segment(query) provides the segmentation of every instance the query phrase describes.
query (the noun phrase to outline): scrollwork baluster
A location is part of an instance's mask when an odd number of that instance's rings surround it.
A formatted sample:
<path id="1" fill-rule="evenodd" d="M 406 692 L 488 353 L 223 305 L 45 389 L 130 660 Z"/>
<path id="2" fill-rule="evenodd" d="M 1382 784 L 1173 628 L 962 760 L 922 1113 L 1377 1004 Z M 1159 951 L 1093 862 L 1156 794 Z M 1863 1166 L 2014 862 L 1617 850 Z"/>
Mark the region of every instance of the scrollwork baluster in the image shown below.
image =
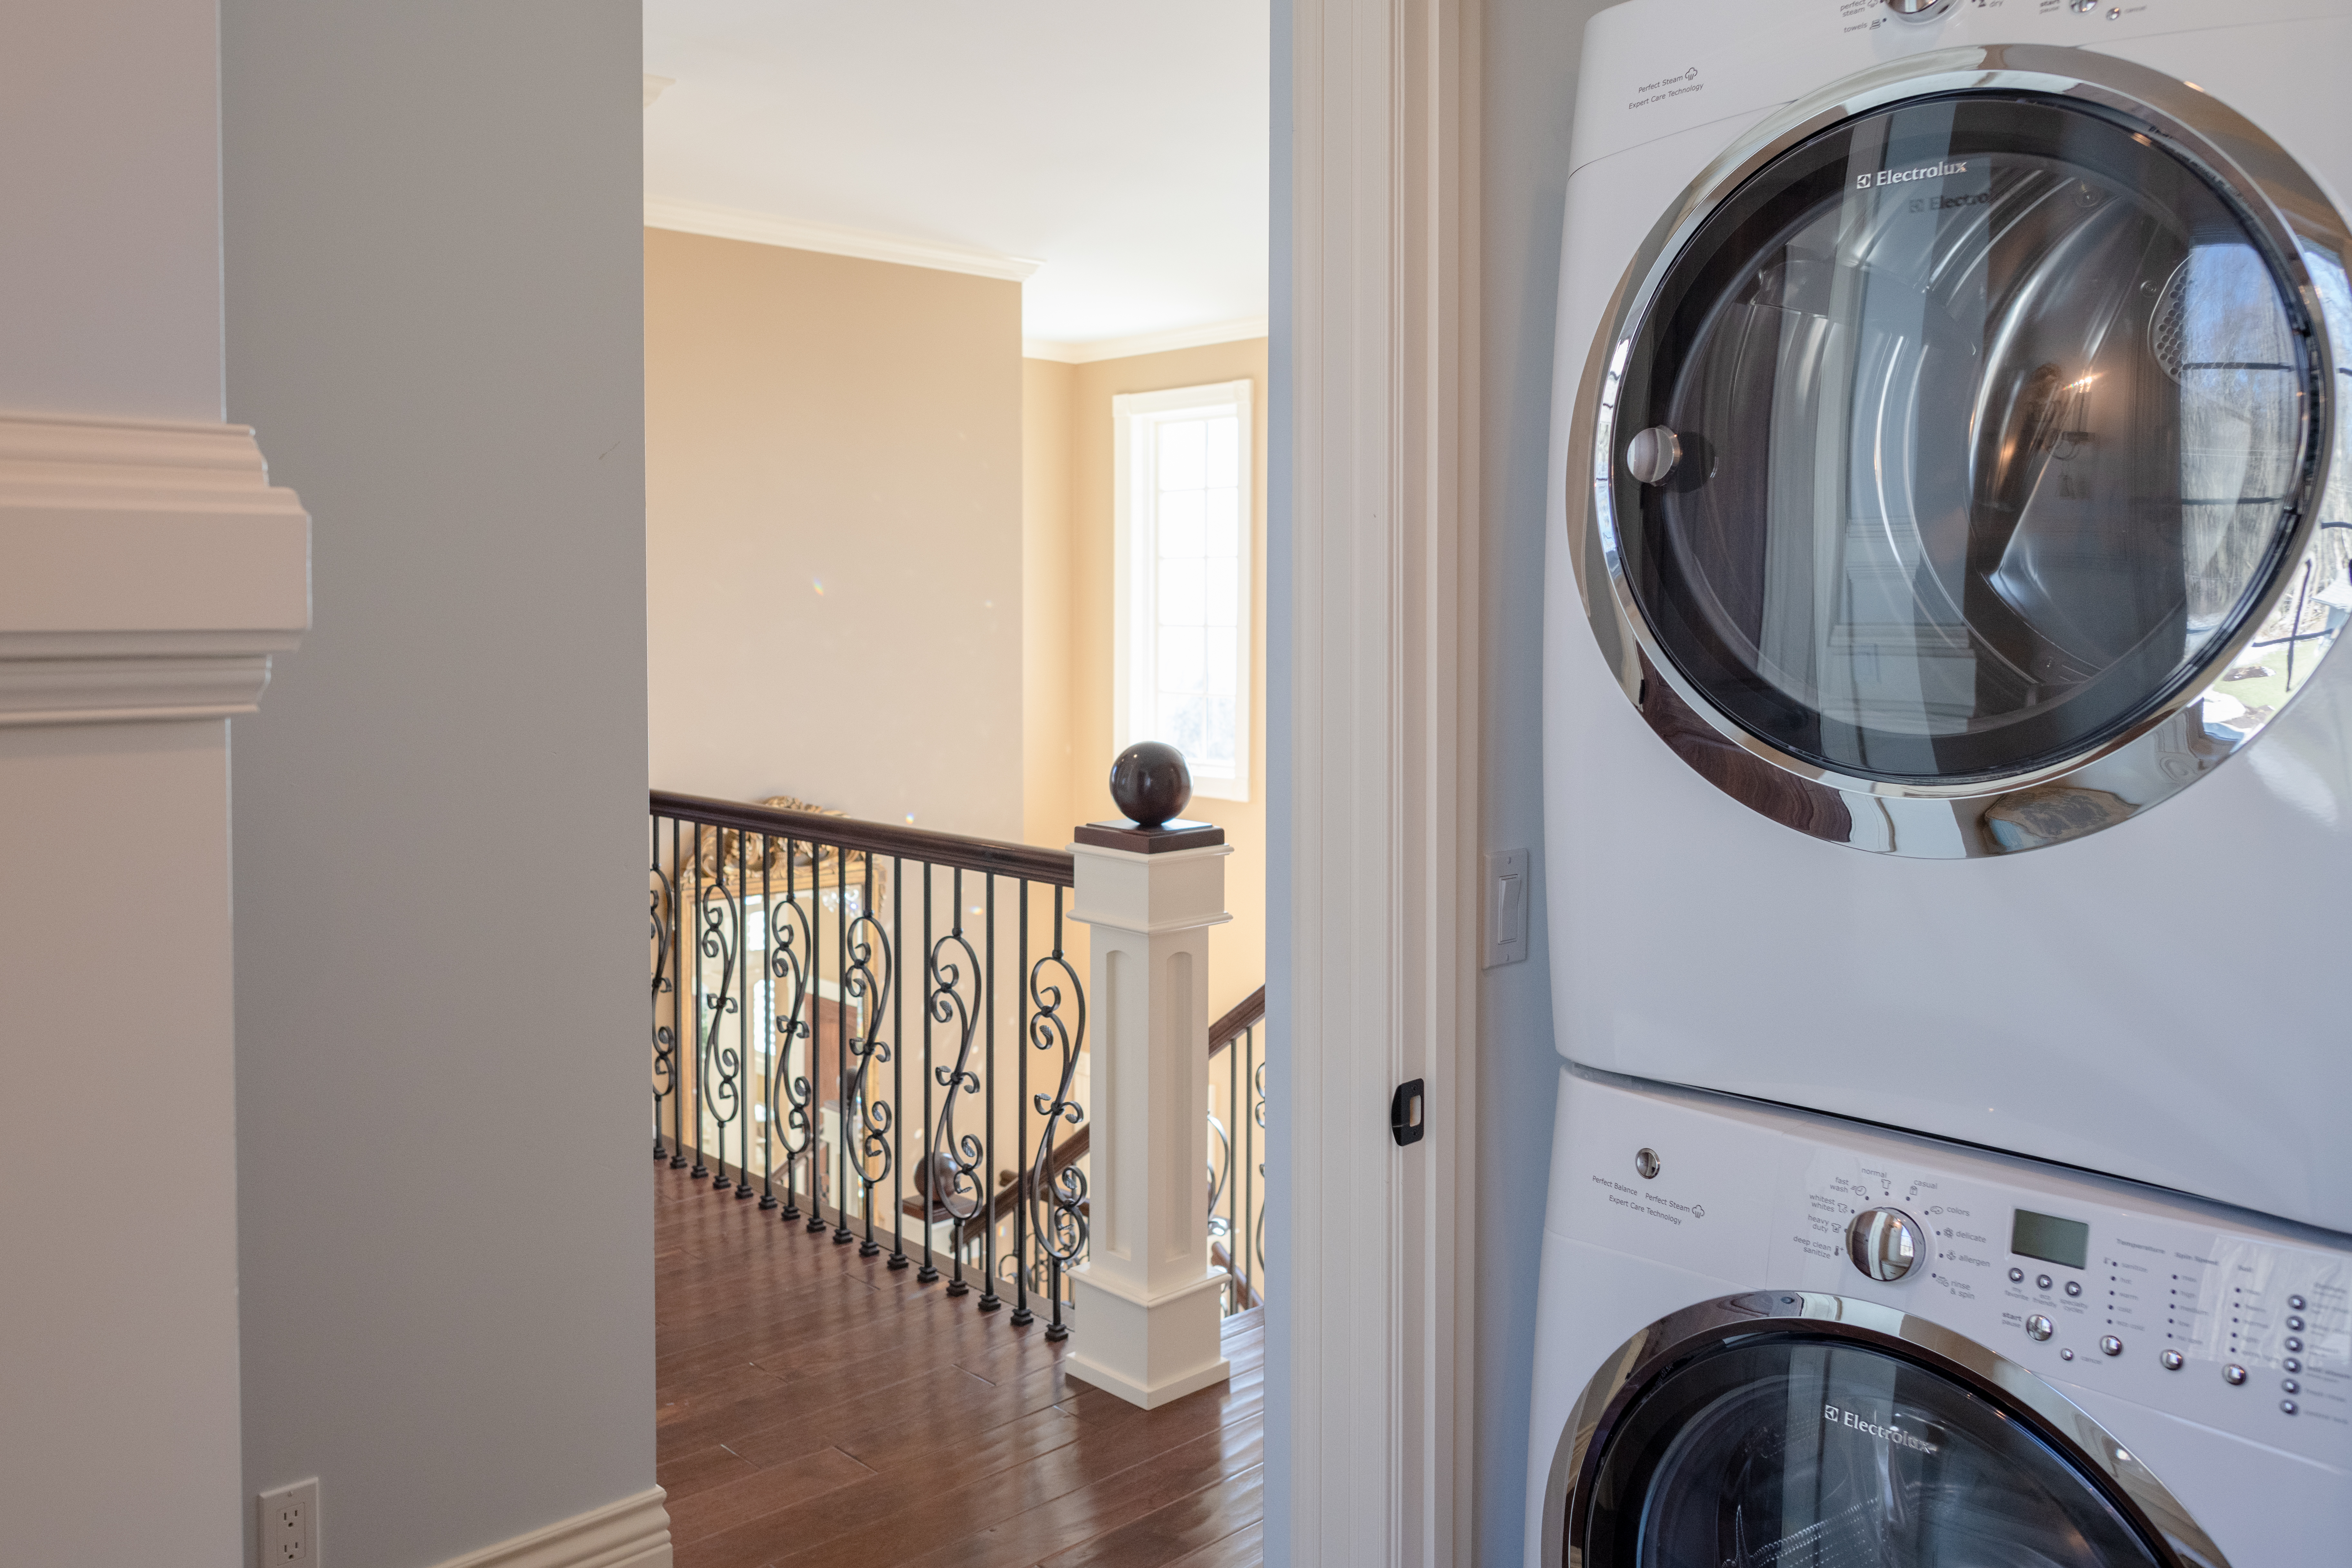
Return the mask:
<path id="1" fill-rule="evenodd" d="M 877 1256 L 881 1249 L 874 1236 L 874 1206 L 877 1186 L 892 1173 L 891 1138 L 895 1105 L 872 1099 L 872 1067 L 893 1060 L 893 1046 L 879 1037 L 883 1007 L 892 991 L 894 952 L 872 909 L 872 858 L 867 856 L 856 921 L 845 925 L 847 960 L 842 981 L 845 1012 L 849 1000 L 857 1001 L 861 1028 L 857 1040 L 845 1040 L 844 1052 L 854 1052 L 856 1066 L 851 1077 L 856 1098 L 843 1106 L 844 1145 L 847 1145 L 853 1113 L 856 1128 L 856 1171 L 864 1193 L 865 1235 L 858 1252 L 864 1257 Z M 842 912 L 847 920 L 846 893 Z M 880 949 L 877 969 L 876 948 Z"/>
<path id="2" fill-rule="evenodd" d="M 961 870 L 951 876 L 952 910 L 950 931 L 937 941 L 928 955 L 929 986 L 927 1011 L 934 1022 L 953 1026 L 957 1046 L 953 1067 L 935 1068 L 935 1081 L 945 1091 L 926 1174 L 927 1209 L 954 1222 L 950 1249 L 953 1261 L 947 1294 L 958 1298 L 971 1289 L 963 1277 L 964 1226 L 988 1206 L 988 1190 L 982 1175 L 986 1150 L 980 1140 L 956 1130 L 959 1096 L 981 1093 L 981 1080 L 970 1066 L 985 989 L 978 953 L 962 931 Z M 965 974 L 971 976 L 971 995 L 964 994 Z"/>
<path id="3" fill-rule="evenodd" d="M 1065 1125 L 1076 1129 L 1086 1118 L 1072 1091 L 1086 1031 L 1086 999 L 1082 986 L 1063 952 L 1062 889 L 1055 888 L 1053 952 L 1036 961 L 1027 975 L 1029 1043 L 1039 1051 L 1055 1051 L 1055 1088 L 1051 1097 L 1040 1092 L 1034 1102 L 1044 1121 L 1026 1185 L 1031 1233 L 1040 1254 L 1050 1263 L 1047 1290 L 1052 1301 L 1052 1321 L 1045 1333 L 1049 1342 L 1066 1339 L 1069 1331 L 1063 1320 L 1061 1278 L 1084 1256 L 1087 1246 L 1087 1179 L 1072 1158 L 1055 1169 L 1055 1132 Z"/>
<path id="4" fill-rule="evenodd" d="M 652 1051 L 653 1156 L 657 1162 L 668 1159 L 670 1151 L 665 1144 L 662 1119 L 665 1104 L 677 1090 L 677 1042 L 675 1028 L 663 1025 L 663 999 L 676 991 L 677 946 L 671 922 L 675 908 L 675 887 L 660 863 L 659 818 L 653 818 L 651 833 L 651 940 L 654 949 L 650 996 L 650 1023 Z"/>
<path id="5" fill-rule="evenodd" d="M 709 1016 L 704 1037 L 698 1087 L 703 1102 L 703 1118 L 714 1131 L 718 1168 L 715 1175 L 698 1157 L 692 1173 L 711 1178 L 714 1187 L 722 1191 L 728 1184 L 725 1168 L 726 1129 L 742 1110 L 740 1084 L 740 1051 L 725 1047 L 722 1031 L 725 1019 L 740 1015 L 740 1003 L 734 994 L 741 934 L 740 911 L 727 886 L 722 848 L 712 858 L 716 897 L 709 897 L 702 887 L 699 853 L 697 878 L 699 955 L 719 962 L 719 992 L 702 996 Z M 718 1070 L 716 1085 L 711 1079 L 714 1065 Z"/>

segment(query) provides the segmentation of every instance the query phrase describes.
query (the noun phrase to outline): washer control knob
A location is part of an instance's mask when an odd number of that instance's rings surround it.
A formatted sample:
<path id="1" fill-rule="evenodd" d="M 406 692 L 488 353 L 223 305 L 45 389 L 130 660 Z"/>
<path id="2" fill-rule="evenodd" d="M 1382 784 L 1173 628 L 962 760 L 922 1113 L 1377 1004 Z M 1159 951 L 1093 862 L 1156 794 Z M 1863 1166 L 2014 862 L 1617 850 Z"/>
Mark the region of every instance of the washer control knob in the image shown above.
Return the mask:
<path id="1" fill-rule="evenodd" d="M 1659 426 L 1641 430 L 1633 437 L 1626 448 L 1625 462 L 1628 471 L 1641 483 L 1652 486 L 1662 484 L 1673 472 L 1682 457 L 1682 445 L 1676 434 L 1668 426 Z"/>
<path id="2" fill-rule="evenodd" d="M 2055 1326 L 2052 1320 L 2044 1315 L 2037 1313 L 2027 1317 L 2025 1321 L 2025 1331 L 2029 1337 L 2038 1342 L 2044 1342 L 2050 1339 L 2055 1331 Z"/>
<path id="3" fill-rule="evenodd" d="M 1927 17 L 1941 12 L 1950 4 L 1950 0 L 1885 0 L 1886 7 L 1897 16 L 1916 19 Z"/>
<path id="4" fill-rule="evenodd" d="M 2241 1364 L 2231 1363 L 2223 1368 L 2223 1375 L 2226 1382 L 2232 1385 L 2242 1385 L 2247 1381 L 2248 1375 L 2247 1370 Z"/>
<path id="5" fill-rule="evenodd" d="M 1920 1233 L 1916 1222 L 1900 1211 L 1887 1207 L 1874 1207 L 1858 1212 L 1847 1226 L 1847 1250 L 1852 1262 L 1865 1276 L 1881 1283 L 1900 1280 L 1911 1271 L 1920 1253 Z"/>
<path id="6" fill-rule="evenodd" d="M 2112 1357 L 2120 1355 L 2124 1348 L 2123 1342 L 2117 1337 L 2111 1334 L 2101 1338 L 2100 1347 L 2104 1354 Z"/>
<path id="7" fill-rule="evenodd" d="M 2185 1359 L 2181 1353 L 2175 1350 L 2167 1350 L 2161 1353 L 2159 1360 L 2165 1370 L 2177 1371 L 2183 1369 Z"/>

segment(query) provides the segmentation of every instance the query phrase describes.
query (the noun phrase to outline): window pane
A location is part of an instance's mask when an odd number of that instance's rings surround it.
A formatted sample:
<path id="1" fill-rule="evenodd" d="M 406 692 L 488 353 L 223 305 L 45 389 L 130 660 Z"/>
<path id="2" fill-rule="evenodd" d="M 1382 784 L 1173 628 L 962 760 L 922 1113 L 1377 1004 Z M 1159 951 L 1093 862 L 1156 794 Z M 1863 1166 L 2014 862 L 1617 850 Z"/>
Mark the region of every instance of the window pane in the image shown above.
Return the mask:
<path id="1" fill-rule="evenodd" d="M 1205 563 L 1205 616 L 1209 625 L 1229 627 L 1236 626 L 1238 606 L 1238 563 L 1231 557 Z"/>
<path id="2" fill-rule="evenodd" d="M 1191 628 L 1165 627 L 1158 633 L 1158 654 L 1157 688 L 1163 693 L 1192 693 L 1204 690 L 1208 672 L 1207 633 Z"/>
<path id="3" fill-rule="evenodd" d="M 1240 482 L 1238 454 L 1238 418 L 1226 414 L 1206 421 L 1206 468 L 1204 483 L 1214 486 L 1237 486 Z"/>
<path id="4" fill-rule="evenodd" d="M 1204 536 L 1206 552 L 1213 555 L 1237 555 L 1239 549 L 1239 490 L 1234 486 L 1210 489 L 1202 495 L 1205 521 Z"/>
<path id="5" fill-rule="evenodd" d="M 1159 453 L 1158 481 L 1160 490 L 1201 488 L 1206 481 L 1206 432 L 1204 420 L 1192 419 L 1163 423 L 1159 428 Z"/>
<path id="6" fill-rule="evenodd" d="M 1202 763 L 1230 773 L 1234 763 L 1234 700 L 1229 696 L 1205 698 L 1205 733 L 1203 745 L 1197 756 Z"/>
<path id="7" fill-rule="evenodd" d="M 1199 490 L 1165 493 L 1160 497 L 1159 514 L 1159 552 L 1162 559 L 1201 557 L 1206 543 L 1204 519 L 1206 494 Z"/>
<path id="8" fill-rule="evenodd" d="M 1235 694 L 1238 640 L 1231 632 L 1201 634 L 1206 647 L 1205 668 L 1205 689 L 1210 694 L 1231 698 Z"/>
<path id="9" fill-rule="evenodd" d="M 1163 626 L 1200 626 L 1206 623 L 1203 563 L 1196 560 L 1161 562 L 1159 575 L 1159 618 Z"/>
<path id="10" fill-rule="evenodd" d="M 1204 756 L 1203 742 L 1205 711 L 1208 700 L 1204 697 L 1163 695 L 1159 701 L 1161 717 L 1159 738 L 1178 747 L 1189 759 Z"/>

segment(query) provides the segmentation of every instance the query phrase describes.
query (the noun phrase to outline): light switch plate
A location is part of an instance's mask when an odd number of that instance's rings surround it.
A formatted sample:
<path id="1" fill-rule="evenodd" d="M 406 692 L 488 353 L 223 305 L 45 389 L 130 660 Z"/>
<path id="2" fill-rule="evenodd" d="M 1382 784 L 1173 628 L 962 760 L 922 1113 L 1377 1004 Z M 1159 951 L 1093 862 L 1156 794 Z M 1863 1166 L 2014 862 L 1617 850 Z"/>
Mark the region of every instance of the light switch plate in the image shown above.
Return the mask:
<path id="1" fill-rule="evenodd" d="M 1527 848 L 1487 852 L 1485 858 L 1486 875 L 1484 968 L 1524 961 L 1528 955 L 1528 915 L 1530 853 Z"/>

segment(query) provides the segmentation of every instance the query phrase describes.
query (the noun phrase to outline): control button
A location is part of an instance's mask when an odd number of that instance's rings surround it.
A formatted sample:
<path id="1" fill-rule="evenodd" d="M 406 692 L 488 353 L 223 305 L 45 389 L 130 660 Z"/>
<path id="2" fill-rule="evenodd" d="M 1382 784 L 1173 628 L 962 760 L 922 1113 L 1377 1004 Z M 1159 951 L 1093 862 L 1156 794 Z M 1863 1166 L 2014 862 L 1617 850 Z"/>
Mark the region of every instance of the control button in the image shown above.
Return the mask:
<path id="1" fill-rule="evenodd" d="M 2160 1354 L 2160 1362 L 2164 1368 L 2169 1371 L 2180 1371 L 2185 1363 L 2185 1358 L 2177 1350 L 2167 1350 Z"/>
<path id="2" fill-rule="evenodd" d="M 2232 1385 L 2242 1385 L 2247 1380 L 2248 1374 L 2246 1369 L 2242 1365 L 2232 1363 L 2223 1368 L 2223 1375 L 2226 1382 Z"/>
<path id="3" fill-rule="evenodd" d="M 2299 1381 L 2292 1378 L 2284 1379 L 2281 1386 L 2284 1393 L 2290 1395 L 2299 1394 L 2300 1390 Z"/>
<path id="4" fill-rule="evenodd" d="M 1859 1212 L 1848 1225 L 1847 1249 L 1851 1261 L 1864 1276 L 1880 1282 L 1893 1282 L 1909 1274 L 1920 1253 L 1920 1231 L 1914 1221 L 1900 1211 L 1887 1207 L 1874 1207 Z"/>
<path id="5" fill-rule="evenodd" d="M 2045 1342 L 2053 1336 L 2055 1327 L 2051 1319 L 2039 1313 L 2028 1316 L 2025 1321 L 2025 1331 L 2029 1337 L 2038 1342 Z"/>
<path id="6" fill-rule="evenodd" d="M 2111 1334 L 2103 1337 L 2100 1342 L 2100 1348 L 2105 1355 L 2112 1357 L 2120 1355 L 2124 1348 L 2123 1342 L 2117 1337 Z"/>
<path id="7" fill-rule="evenodd" d="M 1633 477 L 1644 485 L 1654 486 L 1661 484 L 1671 475 L 1682 458 L 1682 446 L 1676 434 L 1669 427 L 1659 426 L 1640 430 L 1631 439 L 1625 451 L 1625 466 Z"/>
<path id="8" fill-rule="evenodd" d="M 2305 1299 L 2299 1294 L 2289 1297 L 2289 1305 L 2292 1310 L 2298 1311 L 2305 1310 L 2307 1304 Z"/>
<path id="9" fill-rule="evenodd" d="M 2008 1276 L 2011 1283 L 2021 1283 L 2024 1279 L 2024 1274 L 2021 1268 L 2012 1267 L 2009 1271 Z"/>
<path id="10" fill-rule="evenodd" d="M 2062 1348 L 2060 1353 L 2062 1361 L 2070 1362 L 2074 1359 L 2074 1352 L 2069 1348 Z"/>
<path id="11" fill-rule="evenodd" d="M 2290 1373 L 2299 1373 L 2303 1369 L 2301 1362 L 2297 1358 L 2290 1357 L 2285 1359 L 2283 1364 L 2284 1371 Z"/>
<path id="12" fill-rule="evenodd" d="M 2285 1322 L 2288 1330 L 2299 1332 L 2306 1327 L 2305 1321 L 2300 1316 L 2290 1316 Z"/>
<path id="13" fill-rule="evenodd" d="M 2095 10 L 2103 0 L 2071 0 L 2072 8 L 2078 13 L 2086 14 Z"/>
<path id="14" fill-rule="evenodd" d="M 2079 1297 L 2082 1293 L 2082 1286 L 2079 1281 L 2068 1280 L 2064 1287 L 2065 1294 L 2070 1297 Z"/>
<path id="15" fill-rule="evenodd" d="M 2285 1341 L 2285 1347 L 2288 1352 L 2298 1353 L 2302 1352 L 2304 1348 L 2303 1342 L 2299 1338 L 2290 1337 Z"/>
<path id="16" fill-rule="evenodd" d="M 2291 1416 L 2298 1413 L 2298 1404 L 2293 1399 L 2283 1399 L 2280 1403 L 2280 1408 L 2283 1413 Z"/>
<path id="17" fill-rule="evenodd" d="M 2042 1274 L 2036 1277 L 2036 1284 L 2038 1289 L 2043 1291 L 2047 1291 L 2053 1288 L 2053 1281 L 2048 1274 Z"/>

